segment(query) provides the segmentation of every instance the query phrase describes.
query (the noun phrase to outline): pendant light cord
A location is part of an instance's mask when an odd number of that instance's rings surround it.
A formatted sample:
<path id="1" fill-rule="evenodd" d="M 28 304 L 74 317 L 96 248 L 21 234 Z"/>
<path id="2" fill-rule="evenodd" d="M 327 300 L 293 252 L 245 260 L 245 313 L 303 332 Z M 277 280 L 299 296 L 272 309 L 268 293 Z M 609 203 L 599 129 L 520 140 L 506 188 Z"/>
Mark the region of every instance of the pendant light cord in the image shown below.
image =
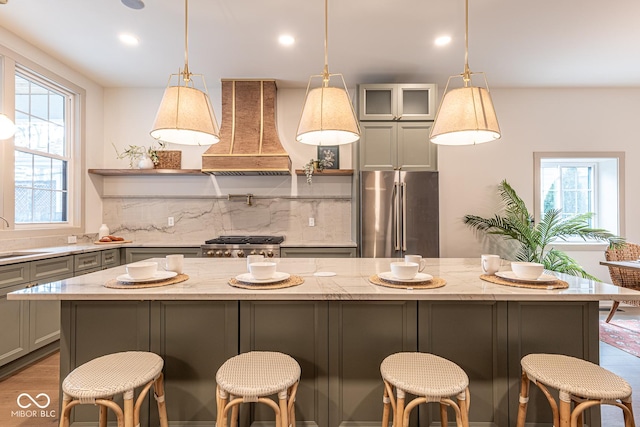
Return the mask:
<path id="1" fill-rule="evenodd" d="M 188 0 L 185 0 L 185 64 L 184 69 L 182 73 L 185 84 L 189 82 L 191 78 L 191 74 L 189 70 L 188 61 Z"/>
<path id="2" fill-rule="evenodd" d="M 328 0 L 325 0 L 325 24 L 324 47 L 324 58 L 325 60 L 323 74 L 323 84 L 326 88 L 329 82 L 328 59 Z"/>

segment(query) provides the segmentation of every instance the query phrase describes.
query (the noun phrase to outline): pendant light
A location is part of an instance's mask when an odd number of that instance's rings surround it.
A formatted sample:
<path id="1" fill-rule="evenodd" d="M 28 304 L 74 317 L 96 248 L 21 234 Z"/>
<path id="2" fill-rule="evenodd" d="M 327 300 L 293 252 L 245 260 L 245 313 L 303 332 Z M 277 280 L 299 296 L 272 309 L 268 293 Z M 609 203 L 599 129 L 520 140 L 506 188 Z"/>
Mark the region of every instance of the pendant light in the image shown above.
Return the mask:
<path id="1" fill-rule="evenodd" d="M 474 73 L 470 71 L 468 63 L 468 0 L 465 0 L 465 65 L 463 74 L 449 77 L 443 98 L 440 105 L 430 133 L 430 139 L 433 143 L 445 145 L 470 145 L 488 142 L 501 138 L 500 129 L 484 73 Z M 473 86 L 471 81 L 474 74 L 481 74 L 484 80 L 485 87 Z M 448 90 L 451 79 L 462 77 L 463 87 Z"/>
<path id="2" fill-rule="evenodd" d="M 219 142 L 219 129 L 208 94 L 205 81 L 202 75 L 194 75 L 190 72 L 188 64 L 188 0 L 185 0 L 185 62 L 184 69 L 178 73 L 170 76 L 169 81 L 156 116 L 151 136 L 160 141 L 186 145 L 210 145 Z M 195 88 L 192 79 L 195 76 L 202 78 L 204 91 Z M 171 87 L 171 80 L 176 76 L 179 84 Z"/>
<path id="3" fill-rule="evenodd" d="M 360 128 L 342 74 L 330 74 L 328 70 L 328 0 L 325 0 L 324 68 L 322 75 L 311 75 L 306 92 L 305 101 L 298 127 L 296 138 L 298 142 L 311 145 L 340 145 L 356 142 L 360 137 Z M 311 89 L 313 82 L 320 78 L 321 82 L 320 86 Z M 341 86 L 330 86 L 331 77 L 336 82 Z"/>
<path id="4" fill-rule="evenodd" d="M 4 140 L 13 137 L 16 131 L 16 127 L 13 121 L 9 117 L 2 113 L 0 113 L 0 140 Z"/>

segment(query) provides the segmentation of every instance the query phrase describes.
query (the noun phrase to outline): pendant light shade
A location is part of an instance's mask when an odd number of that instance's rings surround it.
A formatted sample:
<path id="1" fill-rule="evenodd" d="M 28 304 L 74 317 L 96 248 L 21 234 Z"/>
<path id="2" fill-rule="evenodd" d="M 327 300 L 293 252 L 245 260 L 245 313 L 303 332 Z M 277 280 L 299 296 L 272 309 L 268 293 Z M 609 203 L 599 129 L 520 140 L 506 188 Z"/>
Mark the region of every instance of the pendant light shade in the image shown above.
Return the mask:
<path id="1" fill-rule="evenodd" d="M 16 127 L 13 121 L 3 113 L 0 113 L 0 140 L 7 139 L 13 137 L 16 131 Z"/>
<path id="2" fill-rule="evenodd" d="M 208 95 L 197 89 L 185 86 L 168 86 L 165 92 L 158 110 L 151 135 L 155 139 L 162 141 L 186 145 L 210 145 L 219 142 L 219 130 Z"/>
<path id="3" fill-rule="evenodd" d="M 192 77 L 196 76 L 189 71 L 188 58 L 188 0 L 185 0 L 185 67 L 179 74 L 172 74 L 158 110 L 156 116 L 152 131 L 150 133 L 152 137 L 164 142 L 187 145 L 210 145 L 219 142 L 219 129 L 208 94 L 203 75 L 198 75 L 202 80 L 204 91 L 195 88 Z M 178 84 L 174 86 L 170 85 L 172 77 L 178 77 Z"/>
<path id="4" fill-rule="evenodd" d="M 341 145 L 356 142 L 359 138 L 359 129 L 348 93 L 343 89 L 335 87 L 320 87 L 308 91 L 297 133 L 297 141 L 308 145 Z"/>
<path id="5" fill-rule="evenodd" d="M 472 73 L 469 68 L 468 61 L 468 0 L 465 0 L 465 63 L 464 72 L 459 76 L 450 76 L 433 125 L 430 134 L 430 139 L 434 144 L 451 145 L 470 145 L 483 143 L 495 140 L 501 137 L 500 129 L 486 79 L 483 73 Z M 476 74 L 483 74 L 485 87 L 473 86 L 472 77 Z M 456 78 L 461 78 L 463 82 L 463 87 L 449 90 L 450 82 Z"/>
<path id="6" fill-rule="evenodd" d="M 325 31 L 324 48 L 325 60 L 323 74 L 310 77 L 306 92 L 305 101 L 296 135 L 296 140 L 304 144 L 320 146 L 325 145 L 340 145 L 356 142 L 360 137 L 360 131 L 358 122 L 342 74 L 330 74 L 328 70 L 328 0 L 325 0 Z M 340 85 L 334 86 L 330 85 L 332 77 L 334 82 L 338 81 Z M 320 85 L 311 89 L 316 79 Z"/>
<path id="7" fill-rule="evenodd" d="M 431 141 L 437 144 L 450 145 L 465 145 L 489 142 L 500 138 L 500 131 L 497 118 L 489 92 L 485 88 L 469 86 L 454 89 L 446 93 L 443 99 L 431 132 Z"/>

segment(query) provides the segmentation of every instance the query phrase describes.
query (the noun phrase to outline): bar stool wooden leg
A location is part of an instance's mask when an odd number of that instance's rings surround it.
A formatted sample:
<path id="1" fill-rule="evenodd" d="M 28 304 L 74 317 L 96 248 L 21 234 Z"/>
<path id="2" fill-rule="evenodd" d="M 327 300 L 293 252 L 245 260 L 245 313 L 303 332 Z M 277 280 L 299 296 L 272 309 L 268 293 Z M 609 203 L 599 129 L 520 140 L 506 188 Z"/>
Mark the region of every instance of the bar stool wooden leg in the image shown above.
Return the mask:
<path id="1" fill-rule="evenodd" d="M 278 393 L 280 412 L 280 417 L 281 421 L 280 426 L 283 427 L 289 427 L 288 418 L 288 393 L 286 389 Z"/>
<path id="2" fill-rule="evenodd" d="M 560 427 L 570 427 L 571 413 L 571 396 L 567 393 L 561 390 L 559 394 L 559 409 Z"/>
<path id="3" fill-rule="evenodd" d="M 396 414 L 394 414 L 394 427 L 403 427 L 404 414 L 405 404 L 405 393 L 403 390 L 396 388 Z"/>
<path id="4" fill-rule="evenodd" d="M 382 422 L 381 427 L 389 427 L 390 404 L 390 400 L 389 393 L 387 389 L 387 385 L 385 382 L 383 389 L 383 411 Z"/>
<path id="5" fill-rule="evenodd" d="M 468 427 L 469 423 L 469 416 L 468 418 L 470 403 L 470 395 L 468 387 L 467 387 L 464 392 L 459 395 L 457 399 L 458 404 L 460 411 L 462 420 L 462 424 L 464 427 Z"/>
<path id="6" fill-rule="evenodd" d="M 448 425 L 448 419 L 447 406 L 441 403 L 439 405 L 440 410 L 441 426 L 442 427 L 447 427 Z"/>
<path id="7" fill-rule="evenodd" d="M 530 381 L 526 373 L 523 371 L 521 378 L 521 387 L 519 399 L 519 404 L 516 427 L 524 427 L 526 418 L 527 407 L 529 399 L 529 391 Z"/>
<path id="8" fill-rule="evenodd" d="M 100 405 L 99 408 L 99 427 L 107 427 L 108 415 L 108 409 L 106 406 Z"/>
<path id="9" fill-rule="evenodd" d="M 165 400 L 164 385 L 163 375 L 161 372 L 158 378 L 154 382 L 154 396 L 157 403 L 159 415 L 159 421 L 161 427 L 168 427 L 168 418 L 166 408 Z"/>
<path id="10" fill-rule="evenodd" d="M 295 403 L 298 385 L 299 385 L 299 381 L 289 388 L 288 393 L 288 415 L 289 419 L 290 427 L 296 427 L 295 412 Z"/>
<path id="11" fill-rule="evenodd" d="M 219 388 L 218 385 L 216 394 L 217 398 L 217 418 L 216 427 L 226 427 L 227 425 L 226 415 L 228 400 L 229 402 L 229 397 L 227 393 Z"/>
<path id="12" fill-rule="evenodd" d="M 627 410 L 623 410 L 625 425 L 625 427 L 635 427 L 634 416 L 633 414 L 632 403 L 630 399 L 628 400 L 622 400 L 621 403 Z"/>

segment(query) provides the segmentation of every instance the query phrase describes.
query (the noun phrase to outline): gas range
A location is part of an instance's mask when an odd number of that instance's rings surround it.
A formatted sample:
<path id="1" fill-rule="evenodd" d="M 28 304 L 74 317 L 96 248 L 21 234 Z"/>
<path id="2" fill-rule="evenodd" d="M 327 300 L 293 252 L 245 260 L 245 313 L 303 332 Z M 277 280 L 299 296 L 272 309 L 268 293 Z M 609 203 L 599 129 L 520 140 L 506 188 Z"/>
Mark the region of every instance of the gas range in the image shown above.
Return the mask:
<path id="1" fill-rule="evenodd" d="M 242 258 L 248 255 L 255 254 L 261 254 L 269 258 L 280 257 L 280 245 L 284 240 L 284 236 L 218 236 L 220 237 L 208 240 L 201 247 L 201 257 L 238 258 Z"/>

